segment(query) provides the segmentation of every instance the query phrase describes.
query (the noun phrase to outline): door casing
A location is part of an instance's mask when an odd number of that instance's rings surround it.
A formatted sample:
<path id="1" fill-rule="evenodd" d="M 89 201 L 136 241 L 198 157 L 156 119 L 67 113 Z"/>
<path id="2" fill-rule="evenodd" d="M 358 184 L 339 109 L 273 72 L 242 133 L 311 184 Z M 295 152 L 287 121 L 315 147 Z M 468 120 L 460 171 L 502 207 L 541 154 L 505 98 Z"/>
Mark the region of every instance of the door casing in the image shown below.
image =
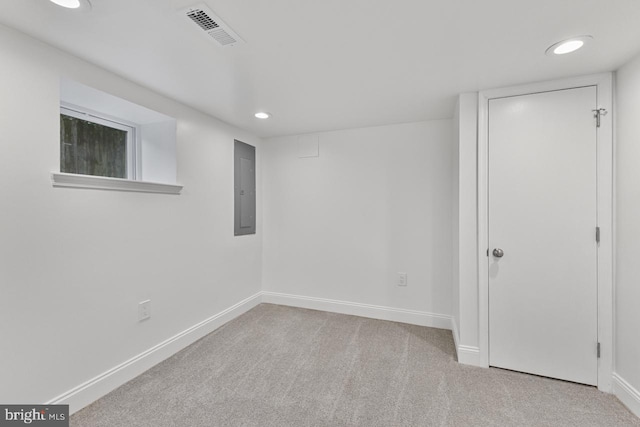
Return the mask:
<path id="1" fill-rule="evenodd" d="M 600 229 L 600 240 L 597 259 L 598 301 L 598 339 L 601 351 L 598 361 L 598 390 L 612 392 L 613 356 L 613 289 L 614 271 L 613 266 L 614 222 L 614 210 L 613 174 L 614 170 L 613 107 L 613 78 L 611 73 L 599 74 L 485 91 L 479 92 L 478 117 L 478 281 L 479 346 L 480 366 L 489 367 L 489 277 L 487 252 L 489 239 L 488 228 L 488 134 L 489 125 L 488 104 L 490 99 L 589 86 L 597 86 L 597 108 L 607 109 L 607 114 L 601 117 L 601 122 L 597 132 L 597 216 Z"/>

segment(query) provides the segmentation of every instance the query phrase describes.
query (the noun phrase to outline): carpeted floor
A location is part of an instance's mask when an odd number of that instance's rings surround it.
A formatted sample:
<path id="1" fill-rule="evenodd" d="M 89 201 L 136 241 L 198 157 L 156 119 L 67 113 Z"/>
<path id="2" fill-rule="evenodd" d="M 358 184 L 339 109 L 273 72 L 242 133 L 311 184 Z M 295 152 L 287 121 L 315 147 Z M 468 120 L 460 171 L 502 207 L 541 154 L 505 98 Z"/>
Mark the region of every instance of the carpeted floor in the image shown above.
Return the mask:
<path id="1" fill-rule="evenodd" d="M 640 426 L 640 421 L 614 397 L 591 387 L 503 370 L 476 368 L 457 364 L 451 331 L 309 310 L 262 304 L 229 323 L 72 416 L 70 425 L 91 427 L 232 426 L 386 426 Z"/>

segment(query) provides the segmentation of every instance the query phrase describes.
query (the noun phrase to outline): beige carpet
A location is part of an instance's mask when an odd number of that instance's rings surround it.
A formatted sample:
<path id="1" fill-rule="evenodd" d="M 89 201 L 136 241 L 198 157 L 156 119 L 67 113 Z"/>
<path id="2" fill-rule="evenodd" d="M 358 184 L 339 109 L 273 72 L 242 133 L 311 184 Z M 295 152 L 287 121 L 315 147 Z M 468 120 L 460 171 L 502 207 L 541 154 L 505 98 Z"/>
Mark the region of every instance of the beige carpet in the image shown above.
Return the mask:
<path id="1" fill-rule="evenodd" d="M 562 426 L 640 426 L 640 421 L 614 397 L 591 387 L 497 369 L 483 369 L 456 364 L 451 331 L 309 310 L 262 304 L 165 361 L 71 417 L 71 426 L 107 427 L 214 426 Z"/>

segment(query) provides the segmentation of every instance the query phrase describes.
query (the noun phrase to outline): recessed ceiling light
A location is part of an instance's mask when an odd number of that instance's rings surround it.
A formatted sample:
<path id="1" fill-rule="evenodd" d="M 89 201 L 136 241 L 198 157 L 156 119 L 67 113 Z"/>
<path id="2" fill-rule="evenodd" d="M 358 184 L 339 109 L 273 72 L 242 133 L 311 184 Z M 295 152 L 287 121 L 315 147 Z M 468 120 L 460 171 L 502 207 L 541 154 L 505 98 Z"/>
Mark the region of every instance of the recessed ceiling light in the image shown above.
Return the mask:
<path id="1" fill-rule="evenodd" d="M 51 2 L 63 7 L 73 9 L 90 9 L 91 7 L 89 0 L 50 0 Z"/>
<path id="2" fill-rule="evenodd" d="M 586 35 L 575 37 L 555 43 L 546 50 L 546 55 L 561 55 L 573 52 L 581 48 L 588 42 L 592 40 L 592 36 Z"/>
<path id="3" fill-rule="evenodd" d="M 259 119 L 267 119 L 271 117 L 271 114 L 266 112 L 257 112 L 256 114 L 255 112 L 255 117 Z"/>

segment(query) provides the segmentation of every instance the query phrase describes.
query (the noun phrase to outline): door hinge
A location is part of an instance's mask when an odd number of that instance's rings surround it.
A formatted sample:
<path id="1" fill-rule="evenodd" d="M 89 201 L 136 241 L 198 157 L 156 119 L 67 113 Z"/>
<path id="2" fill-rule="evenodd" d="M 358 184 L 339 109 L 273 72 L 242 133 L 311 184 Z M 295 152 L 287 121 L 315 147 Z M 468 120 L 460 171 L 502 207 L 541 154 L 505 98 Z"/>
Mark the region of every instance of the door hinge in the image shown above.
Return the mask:
<path id="1" fill-rule="evenodd" d="M 487 247 L 486 255 L 488 258 L 489 254 L 489 250 Z"/>
<path id="2" fill-rule="evenodd" d="M 599 342 L 597 344 L 597 358 L 600 358 L 601 356 L 601 346 Z"/>
<path id="3" fill-rule="evenodd" d="M 606 115 L 608 112 L 607 110 L 603 108 L 599 108 L 599 109 L 592 110 L 594 114 L 594 118 L 596 119 L 596 127 L 598 127 L 598 129 L 601 125 L 601 117 Z"/>
<path id="4" fill-rule="evenodd" d="M 599 243 L 600 243 L 600 227 L 596 227 L 596 242 Z"/>

